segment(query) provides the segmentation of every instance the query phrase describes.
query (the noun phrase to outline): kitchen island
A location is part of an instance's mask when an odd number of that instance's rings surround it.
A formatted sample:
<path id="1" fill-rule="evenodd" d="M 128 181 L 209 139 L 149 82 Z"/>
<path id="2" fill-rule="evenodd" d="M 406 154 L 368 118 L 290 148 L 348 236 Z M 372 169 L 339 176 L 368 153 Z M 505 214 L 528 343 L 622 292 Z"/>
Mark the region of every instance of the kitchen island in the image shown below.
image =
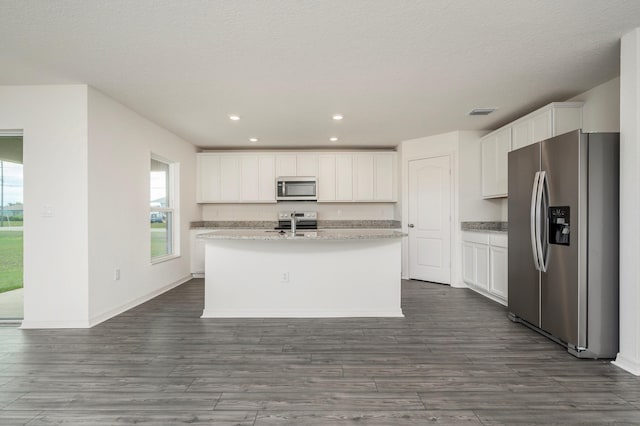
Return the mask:
<path id="1" fill-rule="evenodd" d="M 205 303 L 202 318 L 227 317 L 403 317 L 401 306 L 401 239 L 405 234 L 394 230 L 348 229 L 333 229 L 316 231 L 301 231 L 296 234 L 267 230 L 231 230 L 217 231 L 197 236 L 205 241 Z"/>

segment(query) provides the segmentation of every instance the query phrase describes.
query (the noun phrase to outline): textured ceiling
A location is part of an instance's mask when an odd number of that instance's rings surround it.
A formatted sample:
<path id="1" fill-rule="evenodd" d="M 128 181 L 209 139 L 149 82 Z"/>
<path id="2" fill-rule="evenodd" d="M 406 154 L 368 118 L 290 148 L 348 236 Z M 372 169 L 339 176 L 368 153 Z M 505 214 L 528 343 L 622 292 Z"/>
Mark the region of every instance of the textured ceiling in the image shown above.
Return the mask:
<path id="1" fill-rule="evenodd" d="M 546 103 L 566 99 L 617 76 L 619 72 L 619 38 L 640 24 L 639 0 L 551 0 L 529 1 L 497 0 L 325 0 L 216 1 L 140 0 L 85 0 L 63 1 L 5 0 L 0 3 L 0 84 L 36 84 L 87 83 L 200 147 L 394 146 L 403 140 L 455 130 L 490 129 Z M 473 107 L 499 107 L 498 111 L 486 117 L 470 117 L 466 115 Z M 342 113 L 346 119 L 338 123 L 331 120 L 332 113 Z M 228 114 L 239 114 L 242 120 L 231 123 Z M 328 142 L 329 136 L 338 136 L 339 143 Z M 260 138 L 257 144 L 248 143 L 250 137 Z"/>

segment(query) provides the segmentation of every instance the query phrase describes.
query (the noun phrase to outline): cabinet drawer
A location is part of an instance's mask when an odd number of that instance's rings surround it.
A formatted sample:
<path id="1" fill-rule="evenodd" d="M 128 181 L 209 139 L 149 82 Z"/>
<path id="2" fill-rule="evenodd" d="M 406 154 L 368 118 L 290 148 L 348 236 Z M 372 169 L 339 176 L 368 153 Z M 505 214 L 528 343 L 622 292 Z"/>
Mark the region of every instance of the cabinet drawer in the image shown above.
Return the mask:
<path id="1" fill-rule="evenodd" d="M 500 247 L 507 248 L 508 246 L 508 236 L 505 232 L 504 234 L 490 234 L 489 239 L 489 241 L 490 245 Z"/>
<path id="2" fill-rule="evenodd" d="M 462 232 L 462 240 L 465 242 L 488 245 L 490 239 L 488 234 L 482 233 L 466 232 Z"/>

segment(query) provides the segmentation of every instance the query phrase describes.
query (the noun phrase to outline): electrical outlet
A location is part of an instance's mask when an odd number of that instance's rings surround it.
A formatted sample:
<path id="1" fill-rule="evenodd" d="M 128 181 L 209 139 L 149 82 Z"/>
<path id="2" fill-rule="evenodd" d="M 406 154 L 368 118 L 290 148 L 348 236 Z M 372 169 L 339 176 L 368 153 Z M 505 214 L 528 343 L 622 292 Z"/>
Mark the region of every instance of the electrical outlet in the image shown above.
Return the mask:
<path id="1" fill-rule="evenodd" d="M 120 280 L 120 269 L 118 268 L 114 270 L 114 280 Z"/>
<path id="2" fill-rule="evenodd" d="M 282 272 L 280 275 L 280 282 L 283 283 L 288 283 L 290 280 L 289 272 Z"/>

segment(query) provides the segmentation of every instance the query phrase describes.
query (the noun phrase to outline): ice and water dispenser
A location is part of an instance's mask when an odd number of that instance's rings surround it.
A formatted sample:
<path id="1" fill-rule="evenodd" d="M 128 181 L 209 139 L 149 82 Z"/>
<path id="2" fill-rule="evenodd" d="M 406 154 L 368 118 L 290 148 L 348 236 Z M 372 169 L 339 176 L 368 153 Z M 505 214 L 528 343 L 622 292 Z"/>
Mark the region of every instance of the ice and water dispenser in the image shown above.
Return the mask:
<path id="1" fill-rule="evenodd" d="M 549 224 L 548 231 L 548 240 L 549 244 L 563 245 L 570 246 L 570 206 L 552 206 L 548 208 L 548 220 Z"/>

